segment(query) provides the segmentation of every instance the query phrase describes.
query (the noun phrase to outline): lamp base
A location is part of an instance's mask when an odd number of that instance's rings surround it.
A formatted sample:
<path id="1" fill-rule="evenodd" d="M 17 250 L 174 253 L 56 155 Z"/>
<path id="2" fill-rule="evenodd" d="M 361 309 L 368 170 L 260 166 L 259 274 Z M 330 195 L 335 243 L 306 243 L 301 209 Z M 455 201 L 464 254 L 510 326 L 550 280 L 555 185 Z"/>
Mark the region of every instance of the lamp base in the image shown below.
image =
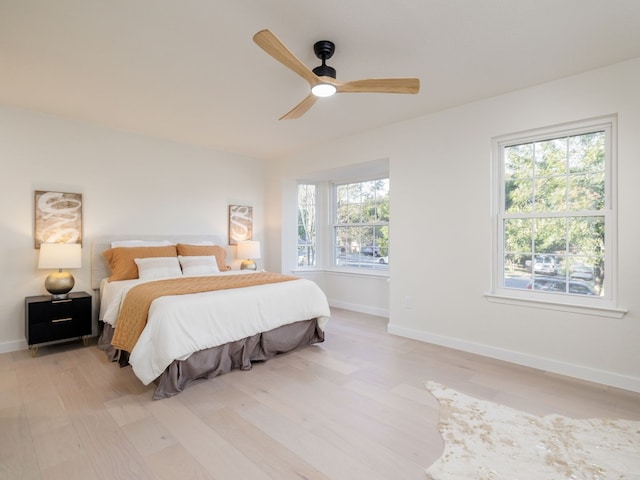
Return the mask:
<path id="1" fill-rule="evenodd" d="M 248 259 L 241 262 L 241 270 L 257 270 L 257 266 L 255 262 L 252 260 Z"/>
<path id="2" fill-rule="evenodd" d="M 51 297 L 52 300 L 66 300 L 70 297 L 69 293 L 65 293 L 63 294 L 52 294 Z"/>
<path id="3" fill-rule="evenodd" d="M 68 294 L 72 289 L 75 283 L 74 277 L 68 272 L 61 272 L 50 273 L 45 280 L 45 289 L 51 294 L 53 299 L 64 299 L 68 298 Z"/>

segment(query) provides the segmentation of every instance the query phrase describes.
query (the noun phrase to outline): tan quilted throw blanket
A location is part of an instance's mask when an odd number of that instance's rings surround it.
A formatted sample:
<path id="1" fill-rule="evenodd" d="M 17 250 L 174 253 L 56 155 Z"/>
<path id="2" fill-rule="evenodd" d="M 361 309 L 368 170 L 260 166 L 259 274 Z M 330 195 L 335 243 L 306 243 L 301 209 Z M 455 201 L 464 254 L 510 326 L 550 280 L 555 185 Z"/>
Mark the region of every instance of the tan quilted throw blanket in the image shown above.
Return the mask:
<path id="1" fill-rule="evenodd" d="M 268 272 L 260 272 L 249 274 L 222 276 L 209 276 L 187 277 L 154 281 L 135 286 L 127 294 L 119 312 L 112 343 L 115 348 L 131 352 L 147 322 L 148 312 L 153 301 L 160 296 L 190 294 L 227 289 L 240 288 L 258 285 L 289 281 L 298 279 L 298 277 Z"/>

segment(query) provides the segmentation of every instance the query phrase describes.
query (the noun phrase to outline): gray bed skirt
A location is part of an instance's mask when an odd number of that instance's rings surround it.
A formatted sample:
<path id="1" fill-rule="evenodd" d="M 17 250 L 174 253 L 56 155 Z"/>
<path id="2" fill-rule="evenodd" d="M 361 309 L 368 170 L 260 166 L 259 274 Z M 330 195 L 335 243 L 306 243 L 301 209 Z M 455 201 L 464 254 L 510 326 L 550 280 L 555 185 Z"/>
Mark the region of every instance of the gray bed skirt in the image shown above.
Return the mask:
<path id="1" fill-rule="evenodd" d="M 170 397 L 179 393 L 192 381 L 215 377 L 235 369 L 250 370 L 253 362 L 265 361 L 280 353 L 286 353 L 301 347 L 324 341 L 324 332 L 318 327 L 316 318 L 289 324 L 236 341 L 196 352 L 187 359 L 180 361 L 176 360 L 155 380 L 156 388 L 152 399 L 156 400 Z M 110 361 L 118 362 L 126 366 L 128 357 L 126 353 L 115 349 L 111 344 L 114 330 L 110 324 L 103 324 L 103 329 L 98 341 L 98 348 L 105 352 Z"/>

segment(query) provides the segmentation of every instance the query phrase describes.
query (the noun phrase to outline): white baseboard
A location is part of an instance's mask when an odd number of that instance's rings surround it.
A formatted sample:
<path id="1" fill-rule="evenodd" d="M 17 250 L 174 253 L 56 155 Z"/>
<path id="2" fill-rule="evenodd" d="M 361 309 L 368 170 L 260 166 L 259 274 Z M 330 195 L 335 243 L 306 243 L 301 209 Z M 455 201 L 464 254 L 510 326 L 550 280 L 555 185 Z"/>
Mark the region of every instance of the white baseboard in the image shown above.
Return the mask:
<path id="1" fill-rule="evenodd" d="M 373 307 L 365 305 L 356 304 L 328 299 L 329 305 L 332 307 L 339 308 L 360 313 L 370 314 L 370 315 L 386 317 L 388 318 L 389 314 L 388 309 Z"/>
<path id="2" fill-rule="evenodd" d="M 7 353 L 19 351 L 23 350 L 27 350 L 29 347 L 26 340 L 19 340 L 15 341 L 0 343 L 0 353 Z M 69 338 L 71 339 L 63 339 L 55 341 L 47 342 L 40 344 L 38 344 L 43 346 L 75 341 L 78 339 L 74 337 Z M 98 336 L 93 333 L 86 338 L 94 338 Z M 82 343 L 79 344 L 82 345 Z"/>
<path id="3" fill-rule="evenodd" d="M 28 347 L 26 340 L 16 340 L 18 341 L 13 341 L 0 343 L 0 353 L 6 353 L 18 351 L 27 349 Z"/>
<path id="4" fill-rule="evenodd" d="M 640 378 L 622 375 L 615 373 L 536 356 L 476 343 L 466 341 L 451 337 L 437 335 L 404 327 L 389 323 L 387 331 L 392 334 L 455 349 L 488 357 L 553 373 L 640 393 Z"/>

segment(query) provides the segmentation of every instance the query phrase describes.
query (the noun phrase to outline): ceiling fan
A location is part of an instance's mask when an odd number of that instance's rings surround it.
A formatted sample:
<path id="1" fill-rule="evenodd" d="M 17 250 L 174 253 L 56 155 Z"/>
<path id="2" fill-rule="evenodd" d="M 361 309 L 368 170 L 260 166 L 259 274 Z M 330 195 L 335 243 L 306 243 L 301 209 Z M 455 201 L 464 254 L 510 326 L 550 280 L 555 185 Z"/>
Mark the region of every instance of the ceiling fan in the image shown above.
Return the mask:
<path id="1" fill-rule="evenodd" d="M 323 63 L 312 70 L 305 66 L 270 30 L 266 29 L 256 33 L 253 38 L 254 42 L 275 59 L 299 75 L 308 82 L 311 87 L 311 93 L 290 111 L 279 119 L 293 119 L 298 118 L 308 111 L 315 103 L 319 97 L 327 97 L 337 93 L 390 93 L 413 94 L 418 93 L 420 86 L 419 78 L 374 78 L 343 82 L 336 80 L 336 70 L 326 64 L 326 60 L 331 58 L 335 50 L 335 46 L 333 42 L 326 40 L 317 41 L 314 45 L 314 52 Z"/>

